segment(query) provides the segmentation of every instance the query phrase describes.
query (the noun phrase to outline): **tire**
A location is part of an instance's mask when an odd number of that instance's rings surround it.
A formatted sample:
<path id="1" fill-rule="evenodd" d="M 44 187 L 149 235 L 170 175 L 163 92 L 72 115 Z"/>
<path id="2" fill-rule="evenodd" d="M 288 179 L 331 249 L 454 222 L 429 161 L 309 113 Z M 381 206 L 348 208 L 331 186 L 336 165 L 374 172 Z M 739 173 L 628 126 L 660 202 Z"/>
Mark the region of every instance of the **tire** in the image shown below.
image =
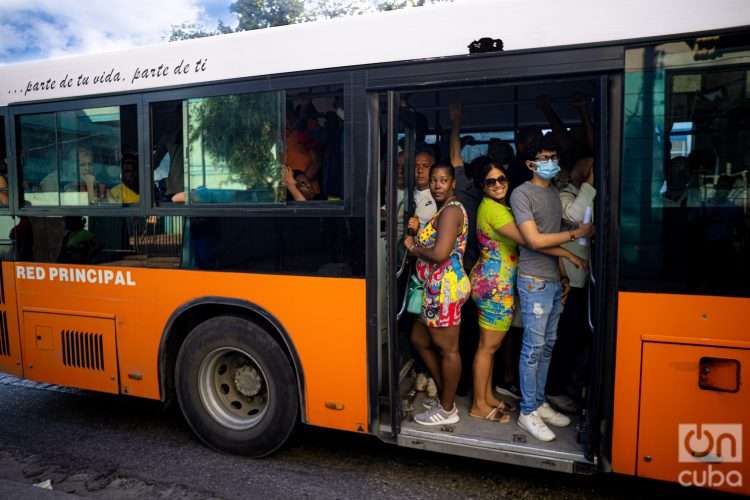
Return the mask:
<path id="1" fill-rule="evenodd" d="M 299 404 L 296 379 L 291 365 L 281 348 L 264 329 L 248 320 L 232 316 L 218 316 L 201 323 L 192 330 L 180 348 L 175 367 L 175 381 L 177 396 L 183 415 L 194 432 L 208 446 L 224 452 L 255 457 L 261 457 L 272 453 L 284 444 L 294 429 L 298 420 Z"/>

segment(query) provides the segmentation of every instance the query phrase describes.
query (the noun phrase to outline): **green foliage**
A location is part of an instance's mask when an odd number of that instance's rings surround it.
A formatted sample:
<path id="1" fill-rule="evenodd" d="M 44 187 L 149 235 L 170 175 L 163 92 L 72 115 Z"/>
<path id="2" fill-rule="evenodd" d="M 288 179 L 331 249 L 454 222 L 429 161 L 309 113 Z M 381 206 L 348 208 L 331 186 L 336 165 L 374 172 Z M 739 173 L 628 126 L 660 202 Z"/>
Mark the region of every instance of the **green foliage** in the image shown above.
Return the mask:
<path id="1" fill-rule="evenodd" d="M 230 11 L 237 14 L 239 23 L 236 31 L 240 31 L 286 25 L 302 21 L 306 3 L 302 0 L 237 0 L 230 5 Z"/>
<path id="2" fill-rule="evenodd" d="M 282 132 L 281 128 L 279 94 L 274 92 L 257 93 L 223 96 L 190 100 L 189 105 L 189 121 L 188 140 L 191 148 L 202 143 L 205 152 L 218 161 L 225 164 L 228 171 L 228 180 L 240 183 L 250 189 L 265 188 L 277 188 L 280 176 L 279 163 L 276 156 Z"/>
<path id="3" fill-rule="evenodd" d="M 306 4 L 305 20 L 312 21 L 322 19 L 330 19 L 343 16 L 358 15 L 368 12 L 372 10 L 372 4 L 367 0 L 320 0 L 310 4 Z"/>

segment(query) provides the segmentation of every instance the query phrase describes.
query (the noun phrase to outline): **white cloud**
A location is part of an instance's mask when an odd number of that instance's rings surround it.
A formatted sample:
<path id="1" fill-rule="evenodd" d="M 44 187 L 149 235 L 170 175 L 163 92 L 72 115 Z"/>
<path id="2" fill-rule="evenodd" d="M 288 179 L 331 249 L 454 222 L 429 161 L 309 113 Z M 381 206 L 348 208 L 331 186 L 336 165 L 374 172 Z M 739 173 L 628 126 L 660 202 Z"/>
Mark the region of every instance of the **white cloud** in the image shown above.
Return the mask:
<path id="1" fill-rule="evenodd" d="M 186 23 L 199 23 L 210 28 L 215 26 L 216 20 L 207 14 L 200 0 L 111 0 L 103 1 L 49 0 L 3 0 L 0 4 L 0 61 L 12 61 L 111 51 L 134 46 L 162 42 L 170 32 L 171 26 Z"/>

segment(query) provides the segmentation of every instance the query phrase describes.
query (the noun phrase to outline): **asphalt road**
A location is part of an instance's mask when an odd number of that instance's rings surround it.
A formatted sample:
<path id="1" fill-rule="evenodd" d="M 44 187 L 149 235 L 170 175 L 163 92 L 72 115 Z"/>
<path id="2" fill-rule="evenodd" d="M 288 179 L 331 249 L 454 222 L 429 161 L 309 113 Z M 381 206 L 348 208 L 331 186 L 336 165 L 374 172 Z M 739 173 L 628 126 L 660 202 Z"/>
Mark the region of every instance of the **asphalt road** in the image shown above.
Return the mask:
<path id="1" fill-rule="evenodd" d="M 69 390 L 23 382 L 0 375 L 0 479 L 29 484 L 50 480 L 55 490 L 85 497 L 115 499 L 170 498 L 181 499 L 234 498 L 341 498 L 443 498 L 453 500 L 467 498 L 631 499 L 636 498 L 717 498 L 709 493 L 682 489 L 661 483 L 612 475 L 574 476 L 399 448 L 372 437 L 305 427 L 284 448 L 269 458 L 258 460 L 221 454 L 205 448 L 196 440 L 178 412 L 149 401 Z"/>

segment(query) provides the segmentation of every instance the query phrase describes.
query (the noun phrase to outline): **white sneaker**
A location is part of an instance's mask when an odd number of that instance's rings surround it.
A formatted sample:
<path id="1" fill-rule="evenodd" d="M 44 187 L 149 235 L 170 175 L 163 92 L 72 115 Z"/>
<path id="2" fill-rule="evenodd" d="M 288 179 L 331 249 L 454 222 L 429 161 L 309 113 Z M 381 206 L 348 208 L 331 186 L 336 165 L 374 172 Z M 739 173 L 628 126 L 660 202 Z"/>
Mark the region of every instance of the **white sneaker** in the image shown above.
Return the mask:
<path id="1" fill-rule="evenodd" d="M 438 393 L 436 384 L 433 378 L 431 378 L 431 377 L 427 379 L 426 389 L 426 393 L 428 397 L 432 398 L 436 398 Z"/>
<path id="2" fill-rule="evenodd" d="M 454 402 L 452 411 L 445 411 L 439 403 L 435 408 L 419 414 L 414 417 L 416 423 L 427 426 L 434 426 L 452 424 L 459 422 L 459 416 L 457 408 Z"/>
<path id="3" fill-rule="evenodd" d="M 519 427 L 526 431 L 538 440 L 547 442 L 555 439 L 555 435 L 544 422 L 536 411 L 534 411 L 528 414 L 525 414 L 521 412 L 518 418 L 517 423 Z"/>
<path id="4" fill-rule="evenodd" d="M 556 411 L 545 401 L 541 406 L 537 408 L 536 412 L 543 421 L 557 427 L 564 427 L 570 425 L 570 418 L 563 414 Z"/>
<path id="5" fill-rule="evenodd" d="M 428 382 L 428 380 L 426 376 L 422 373 L 418 373 L 416 377 L 415 384 L 415 390 L 418 392 L 424 392 L 426 389 Z"/>

